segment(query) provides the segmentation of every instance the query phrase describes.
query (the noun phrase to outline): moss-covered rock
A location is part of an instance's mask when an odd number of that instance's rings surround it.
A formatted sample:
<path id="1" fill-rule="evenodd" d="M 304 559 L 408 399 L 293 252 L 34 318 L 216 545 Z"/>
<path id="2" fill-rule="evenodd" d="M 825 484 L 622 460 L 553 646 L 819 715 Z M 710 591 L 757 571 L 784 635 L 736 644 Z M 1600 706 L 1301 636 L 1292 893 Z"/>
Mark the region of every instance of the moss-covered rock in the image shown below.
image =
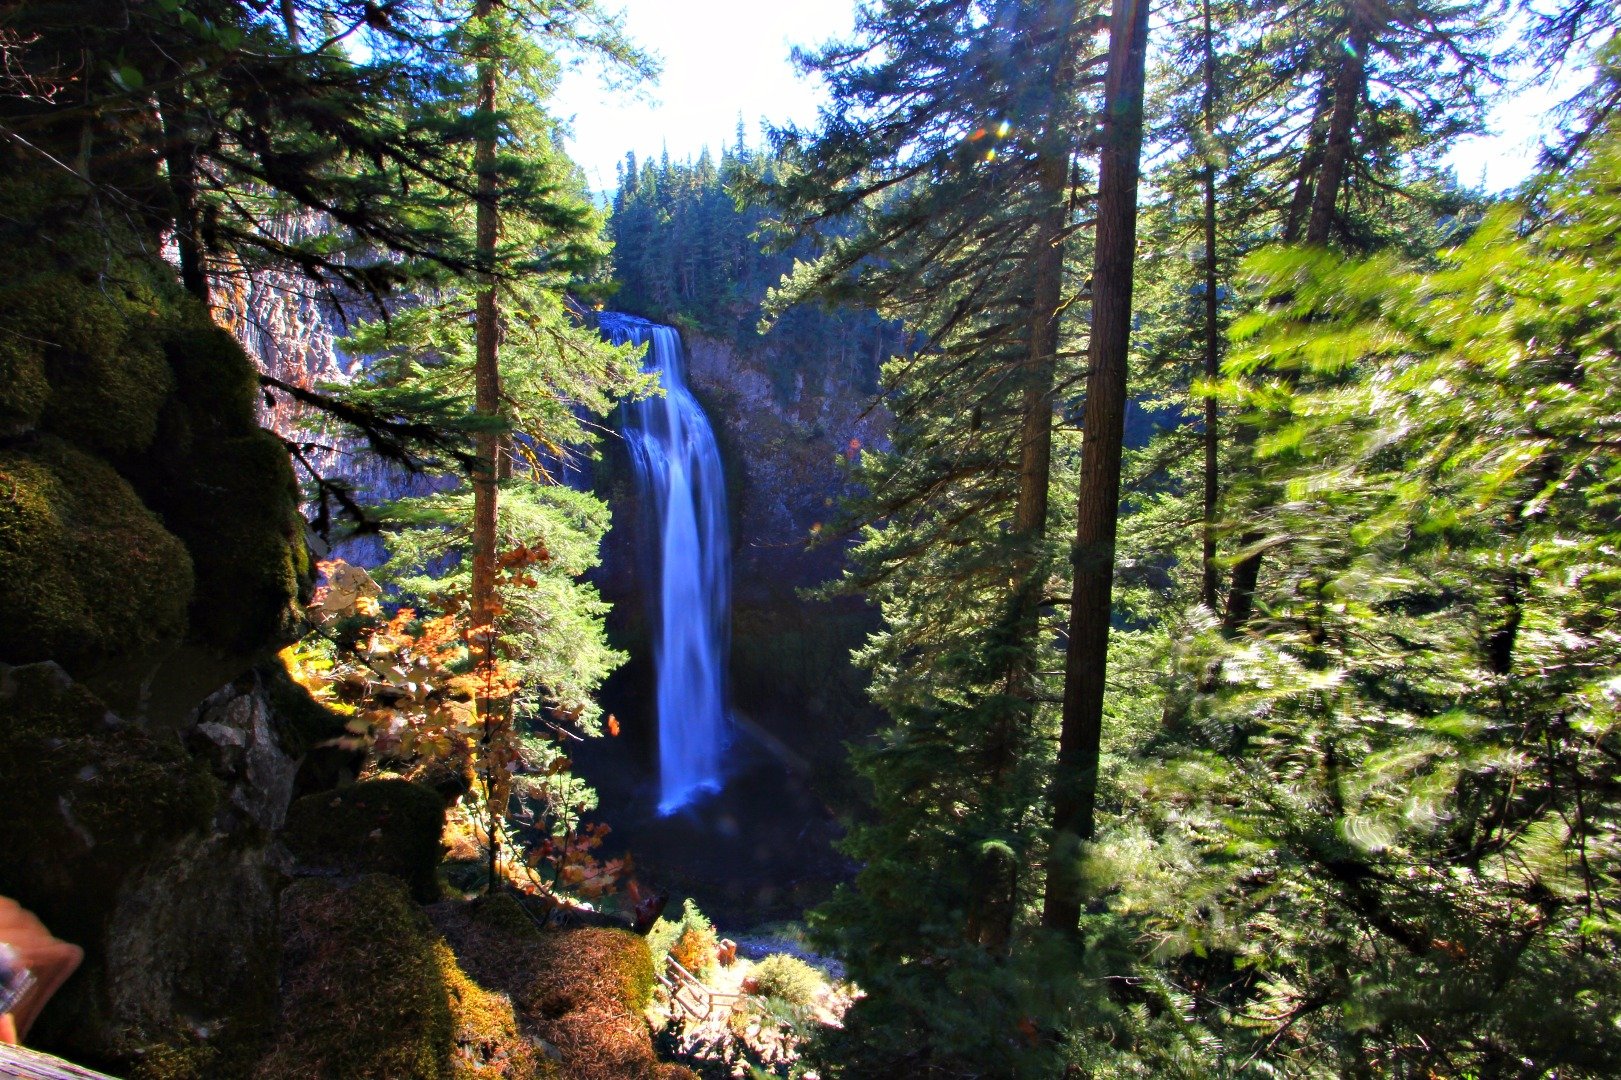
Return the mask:
<path id="1" fill-rule="evenodd" d="M 282 893 L 281 1009 L 274 1043 L 253 1076 L 259 1080 L 451 1080 L 456 1029 L 433 930 L 400 881 L 381 875 L 368 875 L 349 885 L 311 879 L 297 882 Z"/>
<path id="2" fill-rule="evenodd" d="M 52 436 L 0 451 L 0 581 L 0 662 L 20 663 L 53 660 L 79 675 L 113 658 L 149 654 L 179 640 L 187 627 L 186 613 L 193 594 L 193 567 L 188 553 L 109 465 Z"/>
<path id="3" fill-rule="evenodd" d="M 555 1067 L 522 1032 L 511 999 L 505 995 L 481 988 L 460 968 L 451 949 L 442 940 L 435 943 L 434 949 L 448 997 L 454 1029 L 454 1050 L 452 1060 L 452 1075 L 455 1080 L 541 1080 L 555 1075 Z"/>
<path id="4" fill-rule="evenodd" d="M 228 331 L 214 323 L 201 304 L 176 305 L 174 315 L 164 329 L 161 345 L 175 376 L 175 395 L 187 412 L 193 434 L 200 438 L 228 438 L 258 427 L 254 418 L 259 390 L 258 373 L 241 345 Z"/>
<path id="5" fill-rule="evenodd" d="M 149 732 L 110 713 L 103 702 L 53 663 L 0 669 L 0 819 L 6 827 L 6 846 L 0 861 L 0 895 L 12 896 L 41 916 L 56 935 L 86 948 L 86 964 L 53 1000 L 33 1032 L 44 1044 L 74 1052 L 106 1052 L 118 1039 L 121 1026 L 109 997 L 108 938 L 123 887 L 186 838 L 206 829 L 217 800 L 218 784 L 207 770 L 187 756 L 174 732 Z"/>
<path id="6" fill-rule="evenodd" d="M 219 836 L 184 839 L 135 873 L 122 885 L 106 934 L 105 1036 L 117 1040 L 120 1071 L 143 1077 L 219 1078 L 245 1075 L 258 1058 L 276 1019 L 279 936 L 277 894 L 282 879 L 267 863 L 262 848 Z"/>
<path id="7" fill-rule="evenodd" d="M 68 237 L 55 251 L 33 253 L 6 268 L 0 287 L 0 307 L 7 311 L 12 340 L 29 343 L 1 365 L 14 368 L 26 379 L 22 387 L 0 393 L 0 414 L 7 413 L 100 455 L 119 459 L 146 449 L 155 437 L 159 412 L 173 385 L 173 374 L 161 347 L 161 325 L 168 309 L 160 273 L 150 264 L 100 252 L 75 251 L 79 237 Z"/>
<path id="8" fill-rule="evenodd" d="M 121 882 L 130 871 L 171 840 L 207 828 L 219 790 L 215 780 L 185 753 L 176 735 L 148 732 L 111 714 L 100 699 L 72 680 L 55 664 L 47 663 L 0 670 L 0 820 L 7 823 L 6 857 L 0 860 L 0 894 L 10 895 L 41 913 L 60 936 L 78 941 L 96 937 Z"/>
<path id="9" fill-rule="evenodd" d="M 345 733 L 345 717 L 317 701 L 306 688 L 293 679 L 282 658 L 261 665 L 258 670 L 260 685 L 276 721 L 281 743 L 289 755 L 300 756 Z"/>
<path id="10" fill-rule="evenodd" d="M 515 896 L 508 892 L 504 891 L 480 897 L 470 902 L 468 908 L 470 916 L 476 924 L 492 931 L 524 940 L 539 938 L 544 932 Z"/>
<path id="11" fill-rule="evenodd" d="M 440 904 L 433 909 L 436 925 L 446 934 L 463 968 L 483 985 L 509 994 L 525 1027 L 558 1049 L 564 1073 L 575 1080 L 656 1080 L 663 1076 L 643 1015 L 654 986 L 653 962 L 645 940 L 627 931 L 599 928 L 546 931 L 520 928 L 513 916 L 522 914 L 498 902 L 484 901 L 470 904 Z"/>
<path id="12" fill-rule="evenodd" d="M 405 880 L 418 900 L 428 903 L 438 897 L 437 869 L 442 853 L 441 841 L 445 804 L 432 789 L 400 779 L 366 780 L 334 791 L 303 796 L 291 805 L 282 838 L 289 851 L 305 867 L 348 874 L 385 873 Z"/>
<path id="13" fill-rule="evenodd" d="M 142 492 L 192 554 L 197 585 L 196 598 L 190 609 L 192 639 L 228 653 L 250 655 L 270 644 L 284 644 L 297 637 L 297 600 L 307 590 L 312 574 L 302 518 L 297 511 L 297 486 L 286 449 L 275 435 L 258 429 L 225 438 L 197 439 L 190 455 L 153 471 Z"/>
<path id="14" fill-rule="evenodd" d="M 348 885 L 307 878 L 284 891 L 282 904 L 281 1009 L 270 1051 L 250 1075 L 256 1080 L 545 1080 L 556 1075 L 552 1065 L 525 1034 L 509 997 L 475 983 L 395 878 L 369 874 Z"/>
<path id="15" fill-rule="evenodd" d="M 43 413 L 52 391 L 46 377 L 43 349 L 38 343 L 12 336 L 0 336 L 0 437 L 16 437 L 34 429 Z"/>

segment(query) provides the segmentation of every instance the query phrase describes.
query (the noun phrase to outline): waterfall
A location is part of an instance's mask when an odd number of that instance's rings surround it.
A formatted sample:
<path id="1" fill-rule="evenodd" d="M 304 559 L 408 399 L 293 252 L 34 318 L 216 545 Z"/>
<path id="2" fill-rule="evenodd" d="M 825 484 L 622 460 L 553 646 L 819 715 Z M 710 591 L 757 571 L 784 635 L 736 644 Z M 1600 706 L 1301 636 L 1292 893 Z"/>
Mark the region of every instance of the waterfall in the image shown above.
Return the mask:
<path id="1" fill-rule="evenodd" d="M 718 448 L 708 419 L 688 389 L 680 337 L 675 329 L 619 313 L 604 313 L 599 320 L 602 332 L 614 343 L 648 343 L 644 369 L 658 373 L 665 395 L 626 405 L 623 433 L 633 455 L 639 497 L 654 513 L 655 526 L 645 531 L 652 544 L 653 580 L 646 585 L 653 623 L 660 776 L 659 813 L 671 814 L 701 794 L 721 790 L 723 751 L 727 742 L 726 673 L 730 620 L 730 556 L 724 478 Z"/>

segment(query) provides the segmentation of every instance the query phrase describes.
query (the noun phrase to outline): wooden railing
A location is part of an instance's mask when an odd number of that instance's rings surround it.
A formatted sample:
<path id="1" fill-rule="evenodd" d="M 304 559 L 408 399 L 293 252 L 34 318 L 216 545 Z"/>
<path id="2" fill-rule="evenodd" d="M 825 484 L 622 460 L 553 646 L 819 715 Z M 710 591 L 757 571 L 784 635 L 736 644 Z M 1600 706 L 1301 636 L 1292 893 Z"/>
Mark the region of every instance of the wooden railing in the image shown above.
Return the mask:
<path id="1" fill-rule="evenodd" d="M 659 980 L 668 993 L 672 1004 L 689 1017 L 702 1022 L 708 1021 L 718 1013 L 724 1017 L 733 1011 L 743 995 L 714 991 L 671 956 L 666 958 L 665 970 L 659 975 Z"/>

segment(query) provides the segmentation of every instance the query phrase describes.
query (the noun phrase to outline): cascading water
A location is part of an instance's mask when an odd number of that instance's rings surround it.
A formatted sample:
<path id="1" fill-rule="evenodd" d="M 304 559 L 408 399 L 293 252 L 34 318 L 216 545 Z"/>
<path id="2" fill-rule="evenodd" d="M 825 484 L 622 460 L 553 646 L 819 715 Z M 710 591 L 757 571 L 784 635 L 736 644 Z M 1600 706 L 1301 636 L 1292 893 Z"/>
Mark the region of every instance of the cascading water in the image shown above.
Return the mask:
<path id="1" fill-rule="evenodd" d="M 665 395 L 627 405 L 623 433 L 632 452 L 639 496 L 654 511 L 656 527 L 647 531 L 654 544 L 654 579 L 648 584 L 649 608 L 653 614 L 660 766 L 660 814 L 673 813 L 701 794 L 720 791 L 727 731 L 725 686 L 730 616 L 730 557 L 724 478 L 718 448 L 708 419 L 686 386 L 685 360 L 677 330 L 629 315 L 605 312 L 600 318 L 600 330 L 614 343 L 648 344 L 644 368 L 659 375 Z"/>

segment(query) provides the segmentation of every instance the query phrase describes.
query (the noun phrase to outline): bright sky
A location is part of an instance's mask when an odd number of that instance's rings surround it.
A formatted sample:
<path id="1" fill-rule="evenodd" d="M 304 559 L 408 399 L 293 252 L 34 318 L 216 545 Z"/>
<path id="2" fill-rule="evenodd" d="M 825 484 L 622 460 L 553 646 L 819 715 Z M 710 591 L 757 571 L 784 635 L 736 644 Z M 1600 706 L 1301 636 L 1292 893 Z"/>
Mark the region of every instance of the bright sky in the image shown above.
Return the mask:
<path id="1" fill-rule="evenodd" d="M 571 156 L 585 167 L 592 189 L 609 190 L 615 186 L 615 165 L 632 149 L 640 159 L 658 156 L 666 145 L 673 160 L 696 158 L 706 145 L 715 153 L 732 143 L 740 113 L 751 145 L 760 143 L 759 121 L 813 123 L 822 94 L 819 83 L 796 76 L 789 57 L 793 45 L 810 46 L 851 34 L 855 0 L 604 0 L 609 10 L 622 5 L 630 37 L 663 59 L 663 76 L 639 100 L 631 93 L 605 91 L 589 69 L 567 73 L 554 101 L 558 114 L 572 120 Z"/>
<path id="2" fill-rule="evenodd" d="M 715 153 L 732 141 L 740 114 L 751 145 L 760 143 L 759 120 L 813 122 L 823 93 L 817 82 L 797 76 L 789 59 L 790 48 L 849 36 L 853 22 L 854 0 L 605 0 L 608 8 L 622 4 L 630 37 L 663 58 L 664 72 L 657 85 L 636 94 L 604 90 L 590 69 L 567 73 L 554 101 L 558 113 L 573 124 L 570 154 L 585 167 L 592 189 L 606 192 L 615 186 L 615 165 L 632 149 L 640 161 L 667 148 L 673 160 L 695 159 L 706 145 Z M 1493 136 L 1466 139 L 1447 157 L 1465 184 L 1483 181 L 1488 190 L 1499 191 L 1515 186 L 1532 171 L 1539 138 L 1552 129 L 1546 113 L 1560 95 L 1544 86 L 1508 95 L 1492 114 Z M 1567 76 L 1558 89 L 1567 93 L 1575 87 Z"/>

